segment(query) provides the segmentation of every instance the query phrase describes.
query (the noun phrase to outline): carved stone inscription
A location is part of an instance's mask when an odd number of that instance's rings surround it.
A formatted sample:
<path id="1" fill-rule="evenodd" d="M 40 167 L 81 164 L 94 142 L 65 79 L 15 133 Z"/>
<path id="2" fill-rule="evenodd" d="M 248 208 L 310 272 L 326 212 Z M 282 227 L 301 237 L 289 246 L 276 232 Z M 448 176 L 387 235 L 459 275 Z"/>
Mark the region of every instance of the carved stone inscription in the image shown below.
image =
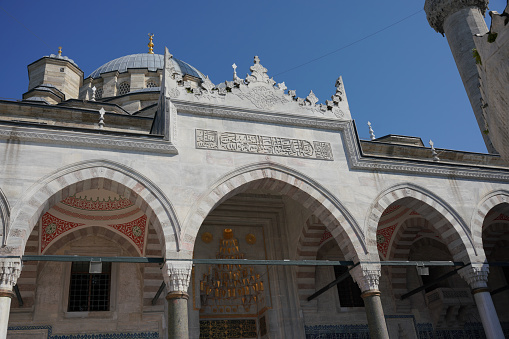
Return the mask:
<path id="1" fill-rule="evenodd" d="M 209 149 L 230 151 L 237 152 L 252 153 L 272 155 L 296 157 L 327 160 L 334 160 L 330 143 L 316 141 L 310 142 L 305 140 L 284 138 L 229 132 L 221 132 L 209 130 L 196 129 L 196 148 L 201 149 Z"/>

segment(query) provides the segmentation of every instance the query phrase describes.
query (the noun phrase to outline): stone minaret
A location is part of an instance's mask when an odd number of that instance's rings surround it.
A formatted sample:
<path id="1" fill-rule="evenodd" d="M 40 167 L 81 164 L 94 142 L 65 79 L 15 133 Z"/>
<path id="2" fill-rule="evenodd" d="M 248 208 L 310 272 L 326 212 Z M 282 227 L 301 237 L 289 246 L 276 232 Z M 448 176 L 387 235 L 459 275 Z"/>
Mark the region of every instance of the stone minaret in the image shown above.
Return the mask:
<path id="1" fill-rule="evenodd" d="M 446 36 L 469 99 L 481 131 L 486 131 L 486 123 L 482 108 L 479 76 L 478 71 L 472 50 L 476 47 L 473 38 L 474 34 L 485 34 L 488 30 L 484 17 L 485 12 L 488 6 L 489 0 L 426 0 L 424 8 L 430 26 L 440 33 Z M 482 133 L 488 152 L 493 153 L 497 153 L 487 133 Z"/>

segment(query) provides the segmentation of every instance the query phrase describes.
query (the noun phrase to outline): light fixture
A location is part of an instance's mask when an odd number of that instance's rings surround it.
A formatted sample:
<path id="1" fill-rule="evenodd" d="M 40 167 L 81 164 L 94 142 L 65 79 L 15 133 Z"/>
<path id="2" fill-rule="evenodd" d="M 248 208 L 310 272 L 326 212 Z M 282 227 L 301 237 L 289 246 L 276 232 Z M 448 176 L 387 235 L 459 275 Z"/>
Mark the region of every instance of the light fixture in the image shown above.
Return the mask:
<path id="1" fill-rule="evenodd" d="M 102 262 L 100 259 L 97 261 L 90 261 L 89 269 L 89 273 L 92 274 L 98 274 L 102 273 Z"/>
<path id="2" fill-rule="evenodd" d="M 425 267 L 424 264 L 417 264 L 417 270 L 418 274 L 422 276 L 425 275 L 429 275 L 429 267 Z"/>

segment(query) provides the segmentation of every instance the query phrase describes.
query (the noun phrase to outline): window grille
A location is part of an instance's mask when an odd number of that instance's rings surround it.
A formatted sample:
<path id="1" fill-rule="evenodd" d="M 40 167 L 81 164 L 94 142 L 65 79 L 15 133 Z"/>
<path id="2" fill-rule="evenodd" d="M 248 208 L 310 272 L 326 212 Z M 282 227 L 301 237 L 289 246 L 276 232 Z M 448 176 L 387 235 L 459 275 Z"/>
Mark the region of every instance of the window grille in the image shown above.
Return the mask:
<path id="1" fill-rule="evenodd" d="M 104 89 L 100 88 L 96 90 L 95 95 L 95 99 L 100 99 L 102 98 L 103 90 Z"/>
<path id="2" fill-rule="evenodd" d="M 338 294 L 341 307 L 364 307 L 364 303 L 361 297 L 361 291 L 357 284 L 352 280 L 354 279 L 350 276 L 337 285 Z M 336 278 L 347 272 L 348 268 L 344 266 L 334 266 L 334 270 Z"/>
<path id="3" fill-rule="evenodd" d="M 122 95 L 126 94 L 130 92 L 130 87 L 129 83 L 125 82 L 122 82 L 118 87 L 118 95 Z"/>
<path id="4" fill-rule="evenodd" d="M 153 81 L 148 81 L 146 84 L 146 88 L 149 88 L 158 87 L 157 84 Z"/>
<path id="5" fill-rule="evenodd" d="M 72 262 L 69 292 L 68 312 L 109 311 L 110 301 L 111 263 L 102 262 L 102 273 L 98 274 L 89 274 L 89 262 Z"/>

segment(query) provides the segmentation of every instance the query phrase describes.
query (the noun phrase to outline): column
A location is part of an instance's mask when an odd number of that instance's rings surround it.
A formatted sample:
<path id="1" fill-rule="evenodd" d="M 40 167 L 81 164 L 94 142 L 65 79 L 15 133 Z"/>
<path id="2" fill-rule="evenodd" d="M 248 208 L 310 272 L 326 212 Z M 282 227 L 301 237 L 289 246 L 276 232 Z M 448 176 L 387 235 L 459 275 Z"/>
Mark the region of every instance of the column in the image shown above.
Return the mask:
<path id="1" fill-rule="evenodd" d="M 504 338 L 504 336 L 498 316 L 496 312 L 490 292 L 487 286 L 489 268 L 487 264 L 471 264 L 471 266 L 466 267 L 457 272 L 464 278 L 472 289 L 472 293 L 474 297 L 483 326 L 487 339 L 495 339 Z"/>
<path id="2" fill-rule="evenodd" d="M 168 293 L 166 297 L 168 304 L 168 339 L 189 339 L 188 320 L 188 307 L 187 302 L 189 298 L 187 291 L 189 286 L 192 268 L 192 261 L 175 261 L 167 260 L 163 268 L 164 279 L 166 284 Z"/>
<path id="3" fill-rule="evenodd" d="M 16 283 L 21 271 L 21 260 L 18 258 L 9 258 L 3 259 L 0 259 L 0 338 L 6 338 L 10 312 L 11 300 L 14 295 L 13 288 Z"/>
<path id="4" fill-rule="evenodd" d="M 361 264 L 350 271 L 353 278 L 359 286 L 362 292 L 361 296 L 364 301 L 370 334 L 371 339 L 389 339 L 389 337 L 380 297 L 381 293 L 378 289 L 379 281 L 381 274 L 381 270 L 380 265 L 372 265 L 374 264 L 364 265 Z"/>

